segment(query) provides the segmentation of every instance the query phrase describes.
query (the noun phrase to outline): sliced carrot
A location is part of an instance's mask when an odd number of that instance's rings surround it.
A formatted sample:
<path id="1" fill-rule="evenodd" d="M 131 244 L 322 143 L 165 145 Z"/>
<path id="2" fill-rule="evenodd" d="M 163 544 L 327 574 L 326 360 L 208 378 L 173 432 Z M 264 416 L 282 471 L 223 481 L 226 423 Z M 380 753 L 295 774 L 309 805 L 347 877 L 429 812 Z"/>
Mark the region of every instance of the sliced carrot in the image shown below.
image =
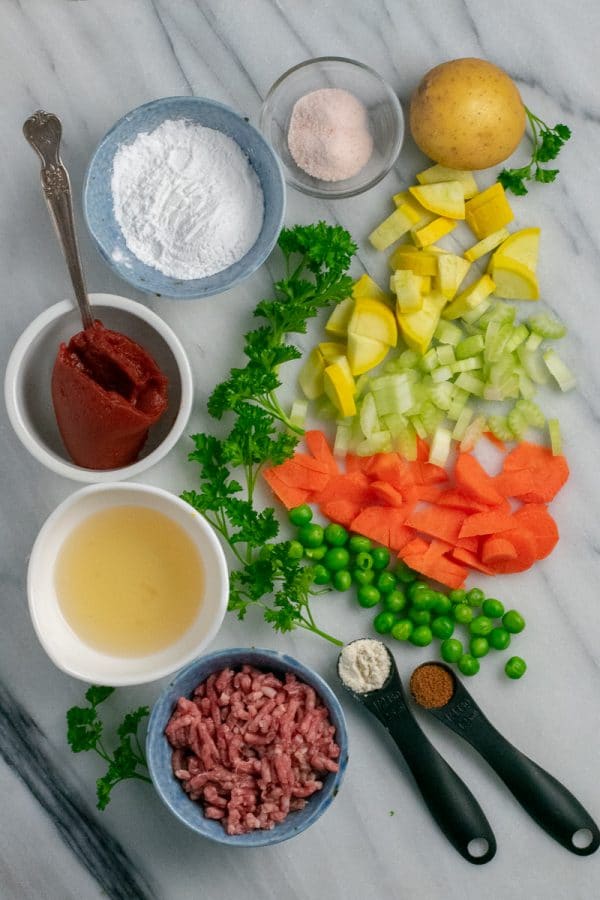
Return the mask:
<path id="1" fill-rule="evenodd" d="M 463 549 L 471 553 L 477 554 L 479 549 L 479 544 L 480 542 L 478 537 L 474 536 L 470 537 L 464 537 L 459 539 L 452 547 L 457 548 Z"/>
<path id="2" fill-rule="evenodd" d="M 494 574 L 493 571 L 482 562 L 477 554 L 459 546 L 451 550 L 451 557 L 457 561 L 485 574 L 490 575 Z"/>
<path id="3" fill-rule="evenodd" d="M 262 473 L 265 480 L 268 484 L 273 492 L 288 510 L 303 504 L 311 497 L 311 492 L 290 486 L 282 481 L 276 470 L 279 467 L 273 467 L 269 469 L 264 469 Z"/>
<path id="4" fill-rule="evenodd" d="M 395 487 L 383 481 L 374 481 L 370 483 L 370 488 L 376 498 L 377 501 L 392 507 L 405 507 L 405 502 L 403 496 Z"/>
<path id="5" fill-rule="evenodd" d="M 507 448 L 505 443 L 491 432 L 486 430 L 483 435 L 487 440 L 503 452 L 506 452 Z"/>
<path id="6" fill-rule="evenodd" d="M 454 474 L 456 485 L 461 492 L 483 503 L 493 506 L 502 504 L 503 498 L 494 485 L 493 480 L 483 468 L 476 458 L 466 452 L 458 455 L 455 467 Z"/>
<path id="7" fill-rule="evenodd" d="M 508 540 L 501 537 L 492 536 L 484 541 L 482 548 L 482 558 L 485 564 L 494 564 L 495 562 L 507 560 L 516 559 L 517 551 L 513 543 Z"/>
<path id="8" fill-rule="evenodd" d="M 350 473 L 340 474 L 329 479 L 324 488 L 320 491 L 314 493 L 315 502 L 322 503 L 330 500 L 344 499 L 363 506 L 373 502 L 373 496 L 368 478 L 363 472 L 355 471 Z"/>
<path id="9" fill-rule="evenodd" d="M 388 514 L 391 510 L 389 508 L 380 506 L 366 506 L 352 522 L 350 528 L 355 532 L 371 539 L 389 548 L 390 540 L 390 520 Z"/>
<path id="10" fill-rule="evenodd" d="M 402 523 L 398 518 L 397 522 L 390 518 L 390 526 L 389 549 L 396 551 L 400 551 L 410 542 L 414 539 L 414 530 Z"/>
<path id="11" fill-rule="evenodd" d="M 410 470 L 413 482 L 417 485 L 422 485 L 446 482 L 448 479 L 448 475 L 442 467 L 426 462 L 415 460 L 406 464 Z"/>
<path id="12" fill-rule="evenodd" d="M 498 536 L 491 536 L 484 541 L 482 552 L 482 559 L 485 565 L 489 565 L 495 574 L 506 574 L 520 572 L 526 570 L 536 561 L 536 545 L 535 540 L 531 534 L 524 530 L 515 528 Z M 490 541 L 504 541 L 513 546 L 516 555 L 511 558 L 498 558 L 492 561 L 490 555 Z M 491 544 L 496 548 L 495 552 L 498 553 L 498 544 Z"/>
<path id="13" fill-rule="evenodd" d="M 407 520 L 406 524 L 425 534 L 441 539 L 453 545 L 459 538 L 459 533 L 465 518 L 464 512 L 446 507 L 428 507 L 413 512 Z"/>
<path id="14" fill-rule="evenodd" d="M 370 460 L 365 470 L 369 476 L 375 480 L 389 483 L 392 486 L 402 492 L 403 488 L 413 485 L 413 479 L 411 471 L 408 464 L 397 453 L 390 453 L 388 454 L 377 454 L 370 458 Z"/>
<path id="15" fill-rule="evenodd" d="M 490 506 L 464 494 L 463 492 L 453 489 L 447 489 L 442 492 L 438 500 L 438 505 L 451 507 L 464 510 L 470 513 L 477 512 L 486 512 L 490 510 Z"/>
<path id="16" fill-rule="evenodd" d="M 327 467 L 321 462 L 303 454 L 298 454 L 274 468 L 280 480 L 289 486 L 313 492 L 318 492 L 324 489 L 331 477 Z"/>
<path id="17" fill-rule="evenodd" d="M 307 448 L 312 455 L 317 459 L 327 464 L 330 474 L 334 475 L 339 473 L 339 467 L 324 434 L 318 430 L 310 430 L 305 432 L 304 439 Z"/>
<path id="18" fill-rule="evenodd" d="M 523 442 L 504 459 L 503 472 L 510 472 L 527 469 L 533 474 L 535 481 L 534 489 L 519 495 L 525 502 L 550 502 L 569 478 L 569 468 L 564 456 L 554 456 L 549 448 L 540 445 Z"/>
<path id="19" fill-rule="evenodd" d="M 348 452 L 344 459 L 346 472 L 349 473 L 357 471 L 362 471 L 362 465 L 361 458 L 354 454 Z"/>
<path id="20" fill-rule="evenodd" d="M 474 513 L 466 518 L 461 528 L 459 537 L 463 538 L 497 533 L 509 530 L 515 527 L 515 523 L 513 518 L 509 513 L 494 511 Z"/>
<path id="21" fill-rule="evenodd" d="M 544 504 L 527 503 L 523 505 L 514 515 L 514 519 L 531 534 L 534 540 L 537 559 L 543 559 L 550 554 L 558 542 L 559 534 L 556 523 Z"/>
<path id="22" fill-rule="evenodd" d="M 402 552 L 399 555 L 404 559 L 404 554 L 411 555 L 422 555 L 426 553 L 431 543 L 420 537 L 416 536 L 415 535 L 409 544 L 405 545 Z"/>
<path id="23" fill-rule="evenodd" d="M 320 504 L 320 511 L 326 518 L 332 521 L 343 525 L 348 528 L 353 521 L 360 513 L 362 506 L 346 499 L 331 499 Z"/>
<path id="24" fill-rule="evenodd" d="M 401 554 L 403 561 L 412 568 L 450 588 L 457 589 L 462 587 L 468 574 L 468 569 L 444 556 L 431 555 L 427 553 L 423 554 L 405 554 L 405 547 Z"/>
<path id="25" fill-rule="evenodd" d="M 420 485 L 415 488 L 413 495 L 416 500 L 423 501 L 436 505 L 438 504 L 440 498 L 444 491 L 444 489 L 438 485 L 434 484 L 426 484 L 424 485 Z"/>
<path id="26" fill-rule="evenodd" d="M 493 479 L 496 489 L 505 497 L 515 497 L 517 498 L 534 490 L 535 486 L 535 477 L 533 472 L 528 469 L 509 471 L 504 471 L 499 474 Z"/>

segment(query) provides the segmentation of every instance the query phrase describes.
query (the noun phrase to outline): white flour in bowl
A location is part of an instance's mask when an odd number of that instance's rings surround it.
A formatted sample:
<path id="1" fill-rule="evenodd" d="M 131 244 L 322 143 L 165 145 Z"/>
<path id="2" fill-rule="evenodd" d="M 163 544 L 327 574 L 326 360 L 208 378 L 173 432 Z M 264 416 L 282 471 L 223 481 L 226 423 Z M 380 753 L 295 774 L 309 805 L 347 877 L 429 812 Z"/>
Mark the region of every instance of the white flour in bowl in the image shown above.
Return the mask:
<path id="1" fill-rule="evenodd" d="M 138 134 L 133 142 L 119 147 L 114 158 L 111 184 L 115 216 L 130 251 L 142 262 L 171 277 L 187 280 L 205 277 L 221 271 L 241 259 L 254 244 L 262 228 L 264 212 L 264 198 L 259 179 L 244 153 L 234 140 L 221 132 L 180 119 L 165 121 L 151 132 Z"/>

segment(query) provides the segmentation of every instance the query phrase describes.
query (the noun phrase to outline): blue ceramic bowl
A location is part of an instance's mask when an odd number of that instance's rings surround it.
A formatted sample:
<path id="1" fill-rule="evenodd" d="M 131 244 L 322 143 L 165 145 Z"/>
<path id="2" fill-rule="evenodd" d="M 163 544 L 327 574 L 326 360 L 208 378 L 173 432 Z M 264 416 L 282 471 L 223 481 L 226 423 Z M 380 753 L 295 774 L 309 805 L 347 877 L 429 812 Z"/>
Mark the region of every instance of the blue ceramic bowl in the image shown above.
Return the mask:
<path id="1" fill-rule="evenodd" d="M 275 153 L 259 132 L 239 115 L 226 106 L 210 99 L 190 96 L 159 99 L 132 110 L 116 123 L 103 138 L 93 155 L 86 173 L 83 194 L 83 205 L 86 222 L 101 254 L 109 265 L 119 276 L 139 290 L 180 299 L 199 298 L 223 292 L 251 275 L 267 258 L 274 246 L 282 226 L 285 207 L 285 186 L 281 166 Z M 220 131 L 235 140 L 248 158 L 260 181 L 264 197 L 264 219 L 262 229 L 254 245 L 241 260 L 221 271 L 205 278 L 185 280 L 170 277 L 143 263 L 129 251 L 114 215 L 111 187 L 113 160 L 119 146 L 133 141 L 139 133 L 152 131 L 165 120 L 179 118 Z"/>
<path id="2" fill-rule="evenodd" d="M 223 844 L 245 847 L 254 847 L 272 845 L 292 838 L 312 825 L 327 809 L 339 790 L 348 760 L 348 741 L 344 715 L 340 704 L 332 690 L 319 675 L 288 655 L 271 650 L 252 648 L 236 648 L 215 652 L 200 658 L 179 672 L 154 705 L 149 722 L 146 746 L 148 764 L 153 783 L 162 801 L 181 822 L 202 836 Z M 226 667 L 239 668 L 244 664 L 281 675 L 290 672 L 314 688 L 329 710 L 331 722 L 336 727 L 336 741 L 341 748 L 338 773 L 329 773 L 324 779 L 322 789 L 310 797 L 304 809 L 292 812 L 271 830 L 257 830 L 241 835 L 228 835 L 218 821 L 205 818 L 201 805 L 189 799 L 172 772 L 171 763 L 172 749 L 163 733 L 179 696 L 190 696 L 197 685 L 213 673 Z"/>

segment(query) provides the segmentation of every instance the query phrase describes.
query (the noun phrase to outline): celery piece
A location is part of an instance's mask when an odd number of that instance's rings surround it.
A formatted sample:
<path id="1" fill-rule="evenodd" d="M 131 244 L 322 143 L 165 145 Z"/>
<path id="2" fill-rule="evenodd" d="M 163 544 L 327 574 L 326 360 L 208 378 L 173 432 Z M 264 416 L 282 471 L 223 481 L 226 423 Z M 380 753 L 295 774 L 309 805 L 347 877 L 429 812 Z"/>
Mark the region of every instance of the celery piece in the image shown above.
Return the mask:
<path id="1" fill-rule="evenodd" d="M 416 415 L 411 417 L 410 421 L 416 433 L 421 439 L 425 439 L 427 436 L 427 430 L 424 425 L 424 424 L 418 415 Z"/>
<path id="2" fill-rule="evenodd" d="M 427 436 L 432 436 L 444 418 L 444 413 L 430 402 L 425 402 L 422 407 L 419 414 L 419 418 L 423 424 L 427 432 Z"/>
<path id="3" fill-rule="evenodd" d="M 481 437 L 486 428 L 486 419 L 484 415 L 479 415 L 469 424 L 460 443 L 460 448 L 461 452 L 470 452 L 475 446 Z"/>
<path id="4" fill-rule="evenodd" d="M 442 467 L 446 464 L 450 452 L 452 440 L 452 434 L 449 429 L 440 425 L 436 429 L 432 440 L 429 457 L 429 462 Z"/>
<path id="5" fill-rule="evenodd" d="M 513 329 L 512 334 L 506 345 L 505 350 L 508 352 L 513 352 L 518 347 L 526 341 L 529 336 L 529 330 L 525 324 L 521 323 L 517 327 Z"/>
<path id="6" fill-rule="evenodd" d="M 436 352 L 439 363 L 442 366 L 450 365 L 456 361 L 454 350 L 450 345 L 437 346 Z"/>
<path id="7" fill-rule="evenodd" d="M 466 404 L 462 410 L 455 424 L 452 434 L 452 438 L 458 441 L 462 441 L 462 440 L 474 414 L 474 410 Z"/>
<path id="8" fill-rule="evenodd" d="M 303 428 L 306 420 L 308 406 L 307 401 L 297 400 L 293 402 L 289 416 L 290 423 L 300 428 Z"/>
<path id="9" fill-rule="evenodd" d="M 562 323 L 545 313 L 541 313 L 528 318 L 527 323 L 531 331 L 538 335 L 543 339 L 559 339 L 565 336 L 567 332 L 566 328 Z"/>
<path id="10" fill-rule="evenodd" d="M 407 423 L 405 428 L 398 436 L 396 440 L 397 449 L 404 458 L 410 461 L 416 460 L 417 456 L 417 447 L 416 432 L 410 422 Z"/>
<path id="11" fill-rule="evenodd" d="M 448 381 L 452 378 L 453 374 L 452 368 L 449 366 L 442 366 L 432 371 L 431 375 L 432 379 L 435 384 L 442 382 Z"/>
<path id="12" fill-rule="evenodd" d="M 404 379 L 402 375 L 384 377 L 394 378 L 394 382 L 380 386 L 381 377 L 372 381 L 372 390 L 375 400 L 376 409 L 379 416 L 395 413 L 403 414 L 413 406 L 414 402 L 413 394 L 411 384 Z"/>
<path id="13" fill-rule="evenodd" d="M 529 351 L 533 351 L 537 350 L 540 346 L 544 338 L 540 334 L 532 332 L 527 339 L 525 343 L 525 349 Z"/>
<path id="14" fill-rule="evenodd" d="M 438 366 L 439 362 L 436 350 L 432 348 L 420 359 L 420 366 L 425 372 L 430 372 Z"/>
<path id="15" fill-rule="evenodd" d="M 505 441 L 510 441 L 514 440 L 514 435 L 508 425 L 507 418 L 499 415 L 493 415 L 488 417 L 487 422 L 488 428 L 491 433 L 500 440 Z"/>
<path id="16" fill-rule="evenodd" d="M 483 397 L 484 386 L 484 382 L 480 379 L 476 377 L 469 372 L 464 372 L 459 375 L 455 382 L 457 386 L 465 390 L 469 393 L 479 397 Z"/>
<path id="17" fill-rule="evenodd" d="M 483 336 L 479 333 L 478 333 L 464 339 L 456 346 L 455 353 L 457 360 L 463 360 L 480 354 L 484 348 L 485 342 Z"/>
<path id="18" fill-rule="evenodd" d="M 522 440 L 528 427 L 528 422 L 523 414 L 516 404 L 515 405 L 508 414 L 507 419 L 508 426 L 518 441 Z"/>
<path id="19" fill-rule="evenodd" d="M 552 453 L 555 456 L 562 455 L 562 440 L 559 422 L 559 419 L 549 419 L 547 424 L 548 424 Z"/>
<path id="20" fill-rule="evenodd" d="M 501 383 L 513 375 L 516 367 L 516 359 L 511 355 L 505 354 L 502 358 L 488 365 L 486 375 L 489 382 L 496 385 Z"/>
<path id="21" fill-rule="evenodd" d="M 465 391 L 455 385 L 453 387 L 453 392 L 452 401 L 447 411 L 447 417 L 453 421 L 457 421 L 464 407 L 468 401 L 470 395 Z"/>
<path id="22" fill-rule="evenodd" d="M 449 381 L 445 381 L 440 383 L 432 385 L 429 392 L 429 396 L 432 403 L 441 410 L 448 410 L 452 402 L 454 390 L 454 386 Z"/>
<path id="23" fill-rule="evenodd" d="M 536 388 L 534 384 L 524 371 L 519 366 L 519 370 L 516 372 L 519 388 L 519 392 L 522 398 L 528 400 L 532 399 L 536 392 Z"/>
<path id="24" fill-rule="evenodd" d="M 500 325 L 513 323 L 516 315 L 516 311 L 515 307 L 501 301 L 497 301 L 491 304 L 490 309 L 486 310 L 479 322 L 481 328 L 486 327 L 492 321 L 496 322 Z"/>
<path id="25" fill-rule="evenodd" d="M 334 445 L 333 450 L 334 455 L 342 457 L 346 456 L 348 452 L 350 452 L 352 445 L 353 430 L 352 425 L 344 423 L 339 423 L 336 430 Z"/>
<path id="26" fill-rule="evenodd" d="M 377 406 L 373 393 L 369 392 L 364 397 L 360 407 L 359 418 L 361 430 L 365 438 L 368 439 L 375 433 L 380 431 L 380 425 Z"/>
<path id="27" fill-rule="evenodd" d="M 339 415 L 339 411 L 326 396 L 321 396 L 316 402 L 314 410 L 316 418 L 330 421 L 338 419 Z"/>
<path id="28" fill-rule="evenodd" d="M 469 358 L 457 361 L 450 367 L 453 374 L 458 374 L 464 372 L 476 370 L 481 370 L 483 363 L 481 356 L 475 356 Z"/>
<path id="29" fill-rule="evenodd" d="M 393 439 L 398 438 L 401 433 L 406 429 L 408 422 L 407 418 L 400 414 L 390 414 L 382 417 L 382 421 L 385 427 L 390 433 Z"/>
<path id="30" fill-rule="evenodd" d="M 449 321 L 441 319 L 434 333 L 434 338 L 436 338 L 439 343 L 446 345 L 457 346 L 463 336 L 461 328 Z"/>
<path id="31" fill-rule="evenodd" d="M 498 329 L 494 329 L 494 333 L 488 343 L 488 334 L 496 323 L 492 322 L 488 327 L 486 334 L 486 338 L 484 356 L 487 361 L 492 362 L 496 362 L 501 359 L 505 351 L 506 345 L 512 334 L 513 328 L 509 323 L 501 324 Z"/>
<path id="32" fill-rule="evenodd" d="M 473 309 L 462 315 L 462 321 L 470 325 L 478 321 L 489 309 L 492 305 L 489 300 L 483 300 Z"/>
<path id="33" fill-rule="evenodd" d="M 388 453 L 393 451 L 392 440 L 389 431 L 380 431 L 374 433 L 368 438 L 358 444 L 356 451 L 357 455 L 362 456 L 370 456 L 379 453 Z"/>
<path id="34" fill-rule="evenodd" d="M 519 410 L 529 426 L 540 429 L 544 427 L 546 422 L 545 416 L 539 406 L 531 400 L 519 399 L 515 405 L 515 408 Z"/>
<path id="35" fill-rule="evenodd" d="M 398 364 L 401 369 L 411 369 L 417 365 L 420 360 L 420 356 L 415 350 L 407 349 L 400 354 L 398 358 Z"/>
<path id="36" fill-rule="evenodd" d="M 549 349 L 543 353 L 543 359 L 550 373 L 556 381 L 561 391 L 565 392 L 572 389 L 576 386 L 576 379 L 573 373 L 560 358 L 554 349 Z"/>
<path id="37" fill-rule="evenodd" d="M 526 350 L 524 346 L 517 347 L 517 354 L 520 362 L 527 376 L 535 383 L 539 385 L 548 383 L 548 370 L 544 360 L 538 351 L 531 352 Z M 550 353 L 555 351 L 546 351 Z"/>
<path id="38" fill-rule="evenodd" d="M 371 378 L 367 373 L 363 373 L 356 379 L 355 384 L 355 399 L 357 400 L 364 395 L 367 391 L 369 387 Z"/>

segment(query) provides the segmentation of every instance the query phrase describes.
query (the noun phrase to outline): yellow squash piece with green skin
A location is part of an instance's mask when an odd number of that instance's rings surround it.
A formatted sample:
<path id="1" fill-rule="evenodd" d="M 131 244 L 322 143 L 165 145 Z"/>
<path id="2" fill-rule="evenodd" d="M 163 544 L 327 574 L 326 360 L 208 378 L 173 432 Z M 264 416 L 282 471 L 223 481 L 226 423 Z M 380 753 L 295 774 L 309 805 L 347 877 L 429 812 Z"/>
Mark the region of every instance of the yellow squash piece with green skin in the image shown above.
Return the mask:
<path id="1" fill-rule="evenodd" d="M 495 259 L 499 259 L 502 257 L 507 257 L 525 266 L 530 270 L 535 273 L 537 266 L 539 249 L 539 245 L 541 230 L 537 227 L 522 229 L 510 235 L 500 246 L 492 259 L 492 266 Z"/>
<path id="2" fill-rule="evenodd" d="M 413 312 L 421 308 L 423 300 L 422 295 L 422 277 L 414 274 L 411 270 L 397 270 L 391 277 L 390 284 L 396 295 L 398 313 Z"/>
<path id="3" fill-rule="evenodd" d="M 349 333 L 348 337 L 347 354 L 352 376 L 358 376 L 370 371 L 382 362 L 388 354 L 390 347 L 387 343 L 359 334 L 353 333 Z"/>
<path id="4" fill-rule="evenodd" d="M 472 172 L 463 170 L 457 170 L 449 168 L 440 164 L 436 164 L 417 174 L 416 178 L 420 185 L 435 183 L 453 181 L 460 181 L 462 188 L 465 201 L 469 199 L 478 193 L 478 187 Z"/>
<path id="5" fill-rule="evenodd" d="M 393 271 L 400 269 L 408 269 L 421 276 L 436 276 L 438 273 L 438 258 L 436 254 L 428 252 L 421 252 L 417 248 L 407 244 L 402 244 L 390 255 L 388 262 Z"/>
<path id="6" fill-rule="evenodd" d="M 414 227 L 422 227 L 435 219 L 435 214 L 430 212 L 422 207 L 420 203 L 407 191 L 403 191 L 393 195 L 393 201 L 396 207 L 400 207 L 407 204 L 419 218 L 414 224 Z"/>
<path id="7" fill-rule="evenodd" d="M 369 240 L 374 248 L 381 251 L 385 249 L 409 231 L 419 220 L 419 214 L 414 211 L 408 204 L 404 204 L 399 207 L 373 230 L 369 236 Z"/>
<path id="8" fill-rule="evenodd" d="M 347 418 L 356 414 L 355 394 L 356 388 L 348 360 L 344 357 L 326 367 L 323 378 L 324 392 L 343 418 Z"/>
<path id="9" fill-rule="evenodd" d="M 424 297 L 422 308 L 416 312 L 398 315 L 398 321 L 404 340 L 408 347 L 424 355 L 428 348 L 440 319 L 440 315 L 446 303 L 445 297 L 438 291 L 433 291 L 432 293 Z"/>
<path id="10" fill-rule="evenodd" d="M 346 347 L 345 343 L 337 342 L 320 342 L 317 347 L 317 348 L 327 365 L 336 361 L 341 357 L 346 356 Z"/>
<path id="11" fill-rule="evenodd" d="M 455 219 L 465 219 L 465 207 L 463 187 L 460 181 L 444 181 L 437 183 L 431 183 L 410 187 L 409 191 L 425 209 L 443 217 Z"/>
<path id="12" fill-rule="evenodd" d="M 507 200 L 503 186 L 499 182 L 495 182 L 492 186 L 476 195 L 465 204 L 465 214 L 466 222 L 479 240 L 485 238 L 504 227 L 514 219 L 514 214 Z"/>
<path id="13" fill-rule="evenodd" d="M 356 300 L 353 313 L 348 325 L 348 337 L 353 334 L 379 341 L 391 347 L 397 344 L 397 327 L 394 315 L 388 306 L 376 300 L 367 297 Z"/>
<path id="14" fill-rule="evenodd" d="M 455 254 L 449 253 L 441 255 L 438 259 L 438 285 L 441 292 L 448 301 L 454 298 L 471 265 L 469 261 Z"/>
<path id="15" fill-rule="evenodd" d="M 337 337 L 346 338 L 348 325 L 354 309 L 354 297 L 348 297 L 341 301 L 334 307 L 330 316 L 325 325 L 326 332 Z"/>
<path id="16" fill-rule="evenodd" d="M 444 319 L 453 320 L 459 318 L 467 312 L 475 308 L 495 291 L 495 283 L 489 275 L 485 274 L 475 282 L 459 294 L 443 311 L 442 316 Z"/>
<path id="17" fill-rule="evenodd" d="M 495 284 L 495 295 L 504 299 L 527 300 L 535 301 L 539 299 L 539 291 L 538 284 L 535 274 L 523 264 L 511 258 L 502 256 L 494 259 L 491 270 L 491 275 Z"/>
<path id="18" fill-rule="evenodd" d="M 454 230 L 457 225 L 457 220 L 444 217 L 438 217 L 424 227 L 411 230 L 411 235 L 418 248 L 422 249 L 434 243 Z"/>
<path id="19" fill-rule="evenodd" d="M 493 250 L 509 238 L 509 233 L 506 228 L 502 228 L 477 243 L 466 250 L 464 254 L 465 258 L 471 262 L 475 261 Z"/>

